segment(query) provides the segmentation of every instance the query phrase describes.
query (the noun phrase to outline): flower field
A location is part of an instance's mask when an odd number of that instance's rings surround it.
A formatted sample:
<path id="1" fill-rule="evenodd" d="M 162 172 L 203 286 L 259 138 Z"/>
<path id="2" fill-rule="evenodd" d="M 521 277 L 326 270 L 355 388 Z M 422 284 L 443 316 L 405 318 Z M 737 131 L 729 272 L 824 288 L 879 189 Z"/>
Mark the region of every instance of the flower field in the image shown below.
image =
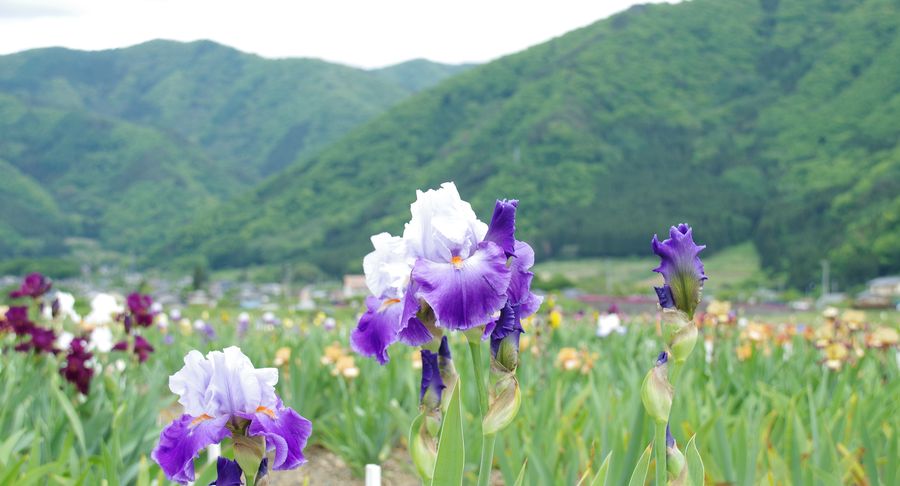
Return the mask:
<path id="1" fill-rule="evenodd" d="M 700 299 L 706 275 L 691 226 L 672 226 L 667 239 L 651 238 L 662 285 L 654 288 L 657 305 L 623 311 L 614 304 L 601 312 L 558 295 L 532 292 L 533 251 L 514 236 L 518 201 L 498 200 L 489 224 L 481 223 L 451 183 L 418 194 L 402 237 L 384 233 L 371 237 L 375 250 L 363 259 L 370 296 L 336 301 L 324 298 L 302 311 L 285 299 L 271 310 L 248 312 L 227 304 L 160 306 L 148 293 L 102 294 L 79 300 L 41 274 L 28 274 L 2 311 L 2 359 L 0 365 L 0 484 L 164 484 L 168 482 L 227 485 L 309 483 L 312 471 L 326 478 L 343 468 L 360 478 L 367 464 L 395 464 L 386 484 L 647 484 L 691 484 L 891 485 L 900 482 L 900 354 L 896 313 L 829 308 L 824 313 L 756 316 L 722 301 Z M 308 458 L 310 451 L 328 451 L 342 463 L 330 470 Z"/>
<path id="2" fill-rule="evenodd" d="M 284 313 L 281 326 L 255 325 L 239 338 L 234 311 L 219 308 L 209 320 L 218 335 L 210 342 L 191 326 L 170 325 L 165 335 L 156 327 L 146 334 L 157 349 L 143 366 L 134 358 L 113 352 L 97 357 L 103 368 L 94 379 L 84 399 L 53 370 L 59 365 L 54 357 L 5 352 L 3 357 L 0 455 L 3 483 L 99 484 L 104 477 L 112 484 L 165 482 L 162 472 L 149 456 L 163 426 L 177 411 L 177 404 L 167 388 L 167 377 L 181 366 L 184 355 L 192 349 L 209 350 L 236 344 L 258 365 L 279 367 L 278 393 L 315 424 L 309 445 L 320 445 L 339 455 L 358 475 L 366 463 L 381 463 L 406 444 L 408 427 L 415 413 L 420 369 L 412 351 L 399 353 L 385 366 L 354 356 L 346 344 L 355 321 L 351 309 L 335 311 L 338 325 L 329 331 L 313 313 Z M 900 468 L 895 459 L 900 453 L 900 419 L 897 402 L 900 386 L 896 344 L 886 349 L 864 345 L 837 371 L 823 364 L 828 348 L 818 348 L 814 336 L 779 337 L 776 326 L 751 340 L 754 327 L 723 324 L 700 330 L 713 343 L 710 363 L 702 352 L 694 353 L 685 368 L 672 428 L 679 437 L 697 436 L 709 483 L 758 484 L 878 484 L 897 484 Z M 639 315 L 625 321 L 626 334 L 595 338 L 593 321 L 566 313 L 557 329 L 549 327 L 549 313 L 543 311 L 526 325 L 519 376 L 524 401 L 518 416 L 497 440 L 496 464 L 506 484 L 513 484 L 526 458 L 528 484 L 576 484 L 612 450 L 610 476 L 624 482 L 651 437 L 652 424 L 640 405 L 639 388 L 648 364 L 645 357 L 655 349 L 655 318 Z M 467 450 L 467 477 L 473 478 L 478 465 L 478 444 Z M 215 468 L 198 460 L 198 485 L 213 480 Z M 465 340 L 450 340 L 456 354 L 464 356 Z M 461 383 L 469 383 L 470 366 L 460 365 Z M 462 392 L 463 401 L 473 401 L 476 391 L 470 386 Z M 187 309 L 186 318 L 199 318 L 204 309 Z M 861 345 L 873 331 L 855 331 Z M 466 435 L 478 437 L 477 427 L 470 427 Z"/>

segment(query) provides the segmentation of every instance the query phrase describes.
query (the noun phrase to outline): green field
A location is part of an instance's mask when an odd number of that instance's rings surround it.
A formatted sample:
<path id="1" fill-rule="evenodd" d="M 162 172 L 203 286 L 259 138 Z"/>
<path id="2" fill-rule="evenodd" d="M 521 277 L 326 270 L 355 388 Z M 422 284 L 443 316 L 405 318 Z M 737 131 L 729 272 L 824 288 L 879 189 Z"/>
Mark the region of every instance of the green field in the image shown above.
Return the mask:
<path id="1" fill-rule="evenodd" d="M 599 258 L 544 262 L 536 265 L 534 270 L 537 278 L 545 282 L 551 282 L 561 277 L 577 288 L 586 292 L 610 295 L 628 295 L 645 293 L 650 286 L 659 283 L 660 277 L 649 270 L 655 267 L 658 259 L 649 256 L 628 258 Z M 766 284 L 765 275 L 760 267 L 759 257 L 751 243 L 744 243 L 721 250 L 704 259 L 704 264 L 707 274 L 715 276 L 704 285 L 704 294 L 716 296 L 720 292 L 730 293 Z"/>

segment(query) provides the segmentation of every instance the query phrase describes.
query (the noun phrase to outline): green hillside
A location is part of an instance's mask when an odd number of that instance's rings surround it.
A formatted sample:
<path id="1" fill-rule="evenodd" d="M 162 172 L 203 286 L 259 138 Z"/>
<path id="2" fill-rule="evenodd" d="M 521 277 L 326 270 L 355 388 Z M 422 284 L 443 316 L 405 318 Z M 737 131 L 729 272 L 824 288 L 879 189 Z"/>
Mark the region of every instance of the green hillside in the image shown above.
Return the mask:
<path id="1" fill-rule="evenodd" d="M 189 221 L 194 213 L 216 201 L 249 188 L 298 157 L 318 149 L 416 91 L 464 68 L 419 61 L 371 72 L 310 59 L 268 60 L 207 41 L 188 43 L 155 41 L 124 49 L 88 52 L 57 48 L 32 50 L 0 58 L 0 174 L 15 182 L 0 197 L 0 249 L 3 256 L 63 254 L 62 239 L 71 236 L 95 238 L 107 247 L 139 254 L 171 228 Z"/>
<path id="2" fill-rule="evenodd" d="M 814 280 L 820 258 L 831 258 L 838 279 L 850 283 L 878 273 L 900 270 L 900 208 L 898 135 L 900 115 L 900 7 L 892 0 L 696 0 L 675 5 L 641 6 L 520 53 L 464 72 L 406 101 L 314 155 L 303 156 L 263 185 L 182 229 L 153 255 L 153 261 L 200 252 L 216 267 L 308 260 L 331 272 L 358 271 L 360 258 L 369 248 L 368 235 L 385 230 L 400 231 L 415 190 L 453 179 L 486 219 L 495 197 L 520 198 L 520 234 L 532 242 L 541 258 L 640 254 L 648 251 L 649 235 L 682 220 L 697 226 L 697 239 L 715 249 L 753 239 L 763 264 L 801 287 Z"/>
<path id="3" fill-rule="evenodd" d="M 179 225 L 188 221 L 191 210 L 206 206 L 234 188 L 235 182 L 219 171 L 214 163 L 194 146 L 154 129 L 83 112 L 30 107 L 13 98 L 0 95 L 0 151 L 7 160 L 0 165 L 0 175 L 6 175 L 0 231 L 0 241 L 9 242 L 4 255 L 58 254 L 64 238 L 75 235 L 97 238 L 115 247 L 136 252 L 157 241 L 161 230 L 170 225 Z"/>
<path id="4" fill-rule="evenodd" d="M 76 51 L 58 48 L 33 50 L 0 58 L 0 91 L 15 95 L 31 104 L 68 109 L 82 109 L 164 129 L 204 148 L 210 156 L 223 164 L 223 168 L 254 180 L 277 170 L 298 156 L 315 151 L 413 92 L 450 74 L 454 69 L 431 63 L 399 69 L 406 76 L 390 76 L 311 59 L 269 60 L 208 41 L 181 43 L 169 41 L 153 41 L 128 48 L 94 52 Z M 420 77 L 419 68 L 426 70 Z"/>

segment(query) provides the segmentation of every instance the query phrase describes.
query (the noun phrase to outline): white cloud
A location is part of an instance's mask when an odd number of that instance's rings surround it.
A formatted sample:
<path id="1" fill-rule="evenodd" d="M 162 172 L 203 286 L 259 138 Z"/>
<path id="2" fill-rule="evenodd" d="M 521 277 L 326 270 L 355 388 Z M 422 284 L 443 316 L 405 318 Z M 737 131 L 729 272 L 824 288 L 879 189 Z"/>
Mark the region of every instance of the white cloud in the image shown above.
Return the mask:
<path id="1" fill-rule="evenodd" d="M 157 38 L 186 41 L 208 39 L 268 57 L 314 57 L 364 67 L 382 66 L 420 57 L 449 63 L 482 62 L 520 50 L 598 20 L 638 2 L 633 0 L 557 0 L 540 2 L 503 0 L 458 0 L 454 2 L 437 2 L 425 0 L 359 0 L 295 1 L 257 0 L 242 2 L 223 0 L 43 0 L 23 10 L 26 0 L 0 1 L 0 53 L 9 53 L 36 47 L 59 46 L 93 50 L 127 46 Z M 14 10 L 20 14 L 3 14 Z"/>

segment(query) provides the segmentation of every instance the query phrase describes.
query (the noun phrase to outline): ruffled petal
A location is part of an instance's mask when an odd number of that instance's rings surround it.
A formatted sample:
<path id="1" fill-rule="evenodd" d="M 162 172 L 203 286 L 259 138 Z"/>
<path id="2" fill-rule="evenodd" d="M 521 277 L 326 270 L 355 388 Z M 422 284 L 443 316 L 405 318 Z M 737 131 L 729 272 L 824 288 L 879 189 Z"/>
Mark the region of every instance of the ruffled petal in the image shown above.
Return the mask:
<path id="1" fill-rule="evenodd" d="M 510 281 L 510 270 L 506 265 L 507 258 L 501 247 L 494 243 L 486 241 L 479 243 L 476 251 L 467 259 L 445 263 L 419 259 L 413 269 L 413 278 L 421 287 L 419 293 L 434 310 L 439 325 L 453 330 L 463 330 L 491 322 L 493 314 L 502 308 L 507 298 L 506 294 Z"/>
<path id="2" fill-rule="evenodd" d="M 501 343 L 505 338 L 510 337 L 515 346 L 516 351 L 519 347 L 519 337 L 523 330 L 519 316 L 519 306 L 508 303 L 503 307 L 490 336 L 491 342 L 491 350 L 492 356 L 496 357 L 498 351 Z"/>
<path id="3" fill-rule="evenodd" d="M 389 359 L 387 351 L 388 347 L 399 339 L 399 334 L 404 307 L 397 299 L 381 300 L 371 296 L 366 299 L 367 312 L 360 319 L 357 327 L 352 332 L 350 338 L 351 345 L 355 351 L 365 356 L 375 357 L 381 364 L 385 364 Z"/>
<path id="4" fill-rule="evenodd" d="M 186 483 L 195 479 L 194 465 L 193 460 L 198 456 L 200 451 L 212 444 L 218 443 L 226 437 L 232 436 L 226 426 L 229 416 L 213 418 L 200 417 L 196 419 L 190 415 L 185 414 L 174 421 L 161 432 L 159 442 L 151 455 L 152 459 L 158 463 L 169 480 L 181 483 Z"/>
<path id="5" fill-rule="evenodd" d="M 527 243 L 520 241 L 515 241 L 515 255 L 510 261 L 511 279 L 508 291 L 509 301 L 512 305 L 518 305 L 518 318 L 524 318 L 536 312 L 544 299 L 531 292 L 530 286 L 534 276 L 530 269 L 534 264 L 534 251 Z"/>
<path id="6" fill-rule="evenodd" d="M 516 245 L 515 234 L 515 216 L 518 200 L 497 200 L 490 224 L 484 240 L 493 242 L 502 248 L 507 256 L 514 256 Z"/>
<path id="7" fill-rule="evenodd" d="M 691 228 L 684 223 L 670 228 L 670 237 L 661 243 L 655 234 L 651 242 L 652 251 L 660 257 L 660 265 L 652 270 L 663 275 L 666 284 L 670 289 L 674 306 L 692 316 L 700 298 L 700 291 L 707 277 L 704 272 L 704 267 L 698 255 L 704 249 L 706 245 L 696 245 L 693 240 Z"/>
<path id="8" fill-rule="evenodd" d="M 265 437 L 268 450 L 274 450 L 274 459 L 271 466 L 275 470 L 284 470 L 296 468 L 305 462 L 303 450 L 312 431 L 312 423 L 289 407 L 284 407 L 279 401 L 278 406 L 273 410 L 268 409 L 262 410 L 254 414 L 247 432 L 249 436 L 256 436 L 261 435 Z"/>

